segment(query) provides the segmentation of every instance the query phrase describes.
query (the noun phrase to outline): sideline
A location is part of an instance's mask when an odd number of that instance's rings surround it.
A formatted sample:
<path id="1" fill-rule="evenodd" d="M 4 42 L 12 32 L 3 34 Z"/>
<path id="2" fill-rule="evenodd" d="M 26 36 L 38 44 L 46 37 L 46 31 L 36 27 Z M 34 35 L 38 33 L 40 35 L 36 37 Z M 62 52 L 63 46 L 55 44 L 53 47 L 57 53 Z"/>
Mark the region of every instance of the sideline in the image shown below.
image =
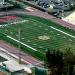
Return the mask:
<path id="1" fill-rule="evenodd" d="M 23 45 L 35 51 L 38 51 L 36 49 L 28 45 L 17 40 L 7 35 L 6 37 L 7 37 Z"/>
<path id="2" fill-rule="evenodd" d="M 75 36 L 72 35 L 60 30 L 52 26 L 49 27 L 51 28 L 62 33 L 67 35 L 73 38 L 75 38 Z"/>
<path id="3" fill-rule="evenodd" d="M 60 30 L 52 26 L 48 26 L 51 28 L 57 31 L 69 36 L 73 38 L 75 38 L 75 36 L 74 36 L 70 34 Z M 44 23 L 40 22 L 40 23 L 46 25 Z M 33 20 L 37 22 L 39 21 L 35 20 Z"/>

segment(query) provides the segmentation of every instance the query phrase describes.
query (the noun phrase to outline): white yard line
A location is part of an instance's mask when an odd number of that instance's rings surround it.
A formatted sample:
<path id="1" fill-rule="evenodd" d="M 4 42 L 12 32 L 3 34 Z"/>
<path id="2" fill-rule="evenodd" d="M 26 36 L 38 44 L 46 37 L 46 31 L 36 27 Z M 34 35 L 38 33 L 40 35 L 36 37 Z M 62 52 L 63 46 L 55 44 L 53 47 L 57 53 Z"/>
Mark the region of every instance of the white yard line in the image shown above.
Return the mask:
<path id="1" fill-rule="evenodd" d="M 73 38 L 75 38 L 75 36 L 74 36 L 70 34 L 60 30 L 52 26 L 49 27 L 51 28 L 64 34 L 69 36 Z"/>
<path id="2" fill-rule="evenodd" d="M 10 23 L 11 24 L 23 23 L 28 21 L 29 20 L 24 20 L 22 21 L 21 21 Z"/>
<path id="3" fill-rule="evenodd" d="M 17 40 L 7 35 L 7 37 L 23 45 L 35 51 L 38 51 L 36 49 L 28 45 Z"/>

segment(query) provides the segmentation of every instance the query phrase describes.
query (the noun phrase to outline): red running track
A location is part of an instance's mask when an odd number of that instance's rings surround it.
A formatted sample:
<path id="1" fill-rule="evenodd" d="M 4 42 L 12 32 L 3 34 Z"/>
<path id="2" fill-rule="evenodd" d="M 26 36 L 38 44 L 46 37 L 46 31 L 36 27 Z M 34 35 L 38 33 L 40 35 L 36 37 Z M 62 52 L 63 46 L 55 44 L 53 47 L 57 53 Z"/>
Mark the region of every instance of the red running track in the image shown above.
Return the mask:
<path id="1" fill-rule="evenodd" d="M 35 11 L 25 12 L 25 13 L 29 15 L 38 16 L 43 18 L 52 20 L 52 21 L 61 25 L 70 29 L 73 29 L 75 32 L 75 25 L 72 24 L 60 19 L 55 17 L 51 15 L 46 12 L 41 11 L 32 7 L 31 8 Z"/>
<path id="2" fill-rule="evenodd" d="M 19 57 L 19 53 L 20 53 L 20 57 L 21 57 L 21 59 L 25 60 L 23 63 L 28 64 L 27 62 L 31 63 L 32 65 L 35 65 L 37 64 L 40 65 L 41 63 L 44 63 L 37 59 L 27 54 L 25 54 L 26 53 L 20 52 L 20 50 L 12 45 L 8 44 L 7 42 L 0 40 L 0 47 L 6 50 L 9 52 Z M 24 62 L 27 61 L 27 62 Z"/>

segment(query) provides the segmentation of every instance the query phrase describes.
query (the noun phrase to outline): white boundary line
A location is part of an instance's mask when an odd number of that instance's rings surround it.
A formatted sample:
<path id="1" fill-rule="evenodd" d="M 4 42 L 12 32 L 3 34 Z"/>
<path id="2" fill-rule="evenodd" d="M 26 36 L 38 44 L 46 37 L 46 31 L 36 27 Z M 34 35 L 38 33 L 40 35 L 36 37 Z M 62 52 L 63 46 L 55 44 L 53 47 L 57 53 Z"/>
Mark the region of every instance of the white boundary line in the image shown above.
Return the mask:
<path id="1" fill-rule="evenodd" d="M 27 20 L 22 20 L 22 21 L 10 23 L 11 24 L 6 24 L 0 25 L 0 27 L 3 27 L 13 24 L 23 23 L 29 21 Z"/>
<path id="2" fill-rule="evenodd" d="M 73 38 L 75 38 L 75 36 L 74 36 L 70 34 L 60 30 L 52 26 L 47 26 L 57 31 L 69 36 Z M 36 20 L 32 20 L 37 22 L 39 21 Z M 46 25 L 44 23 L 40 22 L 40 23 Z"/>
<path id="3" fill-rule="evenodd" d="M 49 27 L 51 28 L 64 34 L 69 36 L 73 38 L 75 38 L 75 36 L 72 35 L 60 30 L 52 26 Z"/>
<path id="4" fill-rule="evenodd" d="M 23 45 L 35 51 L 38 51 L 36 49 L 26 44 L 15 39 L 7 35 L 6 37 L 7 37 Z"/>

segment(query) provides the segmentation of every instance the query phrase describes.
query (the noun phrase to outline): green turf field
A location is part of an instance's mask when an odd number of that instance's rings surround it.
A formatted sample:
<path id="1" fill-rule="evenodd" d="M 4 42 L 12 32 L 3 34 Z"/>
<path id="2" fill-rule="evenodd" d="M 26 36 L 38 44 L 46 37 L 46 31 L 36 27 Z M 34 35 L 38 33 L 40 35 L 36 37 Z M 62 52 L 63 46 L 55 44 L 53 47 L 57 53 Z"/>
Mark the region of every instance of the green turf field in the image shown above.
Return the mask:
<path id="1" fill-rule="evenodd" d="M 49 20 L 47 24 L 47 20 L 43 21 L 45 20 L 41 21 L 43 19 L 38 18 L 38 20 L 36 16 L 36 18 L 30 17 L 24 17 L 22 18 L 27 21 L 20 23 L 19 23 L 12 25 L 0 28 L 0 32 L 5 33 L 5 34 L 10 36 L 18 40 L 18 35 L 19 37 L 18 32 L 19 28 L 21 30 L 20 35 L 21 35 L 20 38 L 21 43 L 26 44 L 24 45 L 32 51 L 30 52 L 35 52 L 35 51 L 39 52 L 38 51 L 42 53 L 45 53 L 47 49 L 54 50 L 58 50 L 58 49 L 64 52 L 66 48 L 71 48 L 73 52 L 74 51 L 75 53 L 74 49 L 75 51 L 75 37 L 74 32 L 66 28 L 59 26 L 56 24 L 50 21 L 49 23 Z M 24 50 L 26 50 L 25 48 Z"/>

